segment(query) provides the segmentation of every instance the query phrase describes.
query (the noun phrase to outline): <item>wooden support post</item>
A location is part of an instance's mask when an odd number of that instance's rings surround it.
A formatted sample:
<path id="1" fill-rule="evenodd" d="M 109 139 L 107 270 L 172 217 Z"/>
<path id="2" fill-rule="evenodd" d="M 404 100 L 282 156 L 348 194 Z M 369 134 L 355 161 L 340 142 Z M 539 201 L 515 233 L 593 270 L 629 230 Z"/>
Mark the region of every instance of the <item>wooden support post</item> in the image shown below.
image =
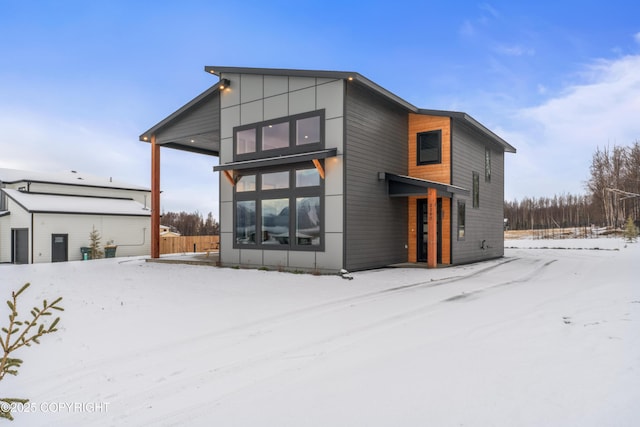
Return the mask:
<path id="1" fill-rule="evenodd" d="M 312 160 L 322 180 L 323 179 L 325 178 L 325 173 L 324 169 L 322 165 L 318 159 L 314 159 Z"/>
<path id="2" fill-rule="evenodd" d="M 151 258 L 160 258 L 160 147 L 156 142 L 155 134 L 151 136 L 151 164 L 151 233 Z"/>
<path id="3" fill-rule="evenodd" d="M 435 188 L 428 188 L 427 193 L 428 231 L 427 254 L 427 265 L 429 268 L 433 268 L 437 267 L 437 192 Z"/>

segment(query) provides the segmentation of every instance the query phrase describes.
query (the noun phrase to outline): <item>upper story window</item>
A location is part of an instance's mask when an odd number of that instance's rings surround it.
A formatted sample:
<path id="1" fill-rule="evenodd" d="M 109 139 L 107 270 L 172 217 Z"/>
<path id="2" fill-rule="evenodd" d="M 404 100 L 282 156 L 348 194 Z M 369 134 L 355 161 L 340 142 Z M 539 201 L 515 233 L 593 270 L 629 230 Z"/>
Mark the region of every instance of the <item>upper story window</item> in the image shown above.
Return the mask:
<path id="1" fill-rule="evenodd" d="M 437 164 L 441 163 L 442 132 L 441 130 L 436 130 L 417 134 L 417 165 Z"/>
<path id="2" fill-rule="evenodd" d="M 234 129 L 234 161 L 272 157 L 280 155 L 293 154 L 324 148 L 324 109 L 312 112 L 300 114 L 253 124 L 240 126 Z"/>
<path id="3" fill-rule="evenodd" d="M 486 148 L 485 149 L 485 182 L 491 182 L 491 151 L 488 147 Z"/>

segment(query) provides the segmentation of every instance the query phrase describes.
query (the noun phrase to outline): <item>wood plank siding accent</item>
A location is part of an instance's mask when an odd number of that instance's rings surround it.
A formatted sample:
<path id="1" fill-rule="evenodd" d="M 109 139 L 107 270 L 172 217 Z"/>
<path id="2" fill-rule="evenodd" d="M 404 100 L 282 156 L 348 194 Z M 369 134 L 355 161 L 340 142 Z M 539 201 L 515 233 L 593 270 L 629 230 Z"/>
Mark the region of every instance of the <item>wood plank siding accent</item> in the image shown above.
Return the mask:
<path id="1" fill-rule="evenodd" d="M 347 84 L 345 105 L 346 111 L 345 147 L 344 152 L 346 181 L 345 188 L 345 235 L 344 239 L 345 251 L 345 269 L 358 270 L 381 267 L 400 262 L 406 262 L 407 226 L 407 204 L 405 198 L 389 198 L 387 190 L 387 182 L 378 179 L 378 172 L 385 172 L 406 175 L 407 167 L 407 115 L 405 111 L 374 92 L 356 84 Z"/>
<path id="2" fill-rule="evenodd" d="M 447 117 L 433 116 L 413 114 L 409 114 L 408 147 L 408 175 L 413 177 L 451 184 L 451 119 Z M 417 134 L 423 132 L 432 131 L 435 130 L 442 130 L 442 145 L 441 150 L 442 160 L 440 164 L 422 165 L 417 165 Z"/>
<path id="3" fill-rule="evenodd" d="M 451 145 L 451 117 L 424 115 L 409 113 L 408 145 L 408 176 L 449 184 L 452 184 Z M 417 152 L 417 135 L 422 132 L 434 131 L 432 130 L 442 130 L 441 164 L 418 165 Z M 451 199 L 444 197 L 442 201 L 442 216 L 441 220 L 442 238 L 442 264 L 451 264 Z M 408 240 L 407 257 L 409 262 L 417 262 L 417 197 L 408 197 Z M 419 198 L 427 198 L 426 190 L 424 196 Z"/>

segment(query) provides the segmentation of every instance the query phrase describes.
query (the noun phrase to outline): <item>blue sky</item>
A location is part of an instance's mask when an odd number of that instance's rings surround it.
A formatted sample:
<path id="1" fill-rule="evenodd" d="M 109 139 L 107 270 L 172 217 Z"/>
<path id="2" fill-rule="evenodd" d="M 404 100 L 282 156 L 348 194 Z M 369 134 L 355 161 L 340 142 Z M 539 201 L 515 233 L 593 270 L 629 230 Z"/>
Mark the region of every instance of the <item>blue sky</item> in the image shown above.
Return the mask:
<path id="1" fill-rule="evenodd" d="M 216 78 L 203 72 L 205 65 L 243 66 L 356 71 L 420 108 L 465 111 L 517 147 L 519 153 L 506 156 L 506 199 L 583 192 L 594 150 L 608 144 L 629 145 L 640 137 L 640 5 L 630 1 L 485 2 L 459 1 L 268 1 L 66 1 L 0 0 L 0 167 L 48 171 L 77 170 L 149 186 L 150 146 L 138 141 L 139 135 L 214 83 Z M 164 211 L 195 210 L 218 217 L 217 197 L 218 177 L 211 169 L 218 159 L 165 149 L 162 153 L 162 207 Z"/>

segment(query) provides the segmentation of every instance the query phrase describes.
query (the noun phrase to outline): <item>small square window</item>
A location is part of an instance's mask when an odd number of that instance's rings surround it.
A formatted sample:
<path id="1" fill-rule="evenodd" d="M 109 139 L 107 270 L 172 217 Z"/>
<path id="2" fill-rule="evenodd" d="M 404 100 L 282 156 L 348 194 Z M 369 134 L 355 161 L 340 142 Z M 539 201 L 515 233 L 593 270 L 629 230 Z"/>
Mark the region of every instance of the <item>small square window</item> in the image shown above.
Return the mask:
<path id="1" fill-rule="evenodd" d="M 320 142 L 320 115 L 312 117 L 296 120 L 296 145 L 302 145 L 318 143 Z"/>
<path id="2" fill-rule="evenodd" d="M 273 124 L 262 127 L 262 150 L 280 149 L 289 147 L 289 122 L 284 122 L 282 123 Z"/>
<path id="3" fill-rule="evenodd" d="M 308 169 L 296 170 L 296 187 L 309 187 L 316 186 L 320 185 L 320 177 L 318 172 L 315 168 L 313 169 Z"/>
<path id="4" fill-rule="evenodd" d="M 240 154 L 253 153 L 256 151 L 256 128 L 241 130 L 236 133 L 236 154 Z"/>
<path id="5" fill-rule="evenodd" d="M 289 188 L 289 171 L 281 171 L 283 172 L 266 173 L 262 174 L 262 180 L 261 189 L 265 190 L 284 189 Z"/>
<path id="6" fill-rule="evenodd" d="M 244 175 L 246 176 L 241 176 L 237 182 L 235 187 L 237 192 L 247 192 L 256 190 L 256 175 Z"/>
<path id="7" fill-rule="evenodd" d="M 436 130 L 417 134 L 417 161 L 418 165 L 435 164 L 441 163 L 441 130 Z"/>

